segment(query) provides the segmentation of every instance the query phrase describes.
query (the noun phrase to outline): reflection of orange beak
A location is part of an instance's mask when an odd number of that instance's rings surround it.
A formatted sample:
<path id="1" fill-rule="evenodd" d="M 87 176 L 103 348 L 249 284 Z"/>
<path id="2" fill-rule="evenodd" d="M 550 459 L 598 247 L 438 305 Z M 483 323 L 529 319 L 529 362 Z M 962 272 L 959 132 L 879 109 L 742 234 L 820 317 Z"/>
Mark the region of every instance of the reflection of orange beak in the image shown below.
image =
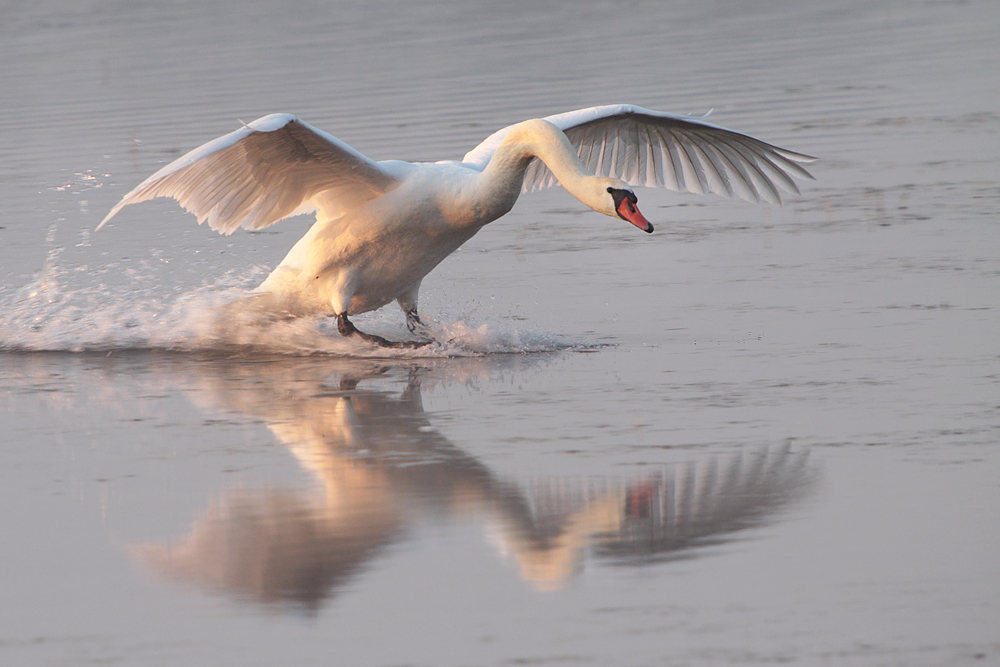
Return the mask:
<path id="1" fill-rule="evenodd" d="M 626 500 L 625 513 L 628 518 L 648 518 L 652 516 L 652 504 L 657 485 L 655 482 L 646 482 L 637 485 L 629 489 L 627 493 Z"/>
<path id="2" fill-rule="evenodd" d="M 652 225 L 642 214 L 636 206 L 633 197 L 623 197 L 615 212 L 622 218 L 628 221 L 640 229 L 648 233 L 652 233 L 654 229 Z"/>

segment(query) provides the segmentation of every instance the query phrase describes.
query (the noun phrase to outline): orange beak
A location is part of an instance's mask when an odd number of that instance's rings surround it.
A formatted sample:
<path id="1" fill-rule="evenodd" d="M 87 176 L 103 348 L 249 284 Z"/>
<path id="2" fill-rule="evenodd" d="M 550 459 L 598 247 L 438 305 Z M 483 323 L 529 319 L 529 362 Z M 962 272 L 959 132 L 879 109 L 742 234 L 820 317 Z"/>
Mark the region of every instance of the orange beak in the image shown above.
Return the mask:
<path id="1" fill-rule="evenodd" d="M 623 219 L 631 223 L 643 231 L 651 234 L 654 230 L 652 224 L 643 216 L 636 206 L 636 198 L 633 195 L 622 198 L 616 209 L 617 214 Z"/>

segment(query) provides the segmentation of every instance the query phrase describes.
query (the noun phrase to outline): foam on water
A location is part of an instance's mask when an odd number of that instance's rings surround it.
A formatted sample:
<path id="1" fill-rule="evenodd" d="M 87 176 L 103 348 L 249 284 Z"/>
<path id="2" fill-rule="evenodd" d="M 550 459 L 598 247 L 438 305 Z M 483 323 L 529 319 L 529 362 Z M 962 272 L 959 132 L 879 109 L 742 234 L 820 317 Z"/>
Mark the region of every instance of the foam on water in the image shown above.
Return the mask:
<path id="1" fill-rule="evenodd" d="M 469 324 L 462 316 L 435 321 L 422 314 L 431 344 L 418 349 L 388 349 L 339 335 L 333 318 L 304 318 L 286 319 L 256 307 L 249 286 L 259 284 L 262 268 L 224 275 L 213 283 L 189 289 L 162 284 L 156 275 L 130 275 L 131 285 L 111 285 L 84 267 L 63 266 L 58 261 L 62 248 L 51 248 L 45 268 L 27 285 L 0 293 L 0 351 L 66 351 L 73 352 L 134 349 L 152 349 L 235 352 L 240 351 L 298 355 L 323 354 L 363 357 L 444 357 L 546 352 L 569 348 L 574 345 L 552 335 L 528 330 L 509 319 Z M 411 338 L 402 325 L 403 316 L 389 309 L 354 318 L 360 328 L 396 341 Z"/>

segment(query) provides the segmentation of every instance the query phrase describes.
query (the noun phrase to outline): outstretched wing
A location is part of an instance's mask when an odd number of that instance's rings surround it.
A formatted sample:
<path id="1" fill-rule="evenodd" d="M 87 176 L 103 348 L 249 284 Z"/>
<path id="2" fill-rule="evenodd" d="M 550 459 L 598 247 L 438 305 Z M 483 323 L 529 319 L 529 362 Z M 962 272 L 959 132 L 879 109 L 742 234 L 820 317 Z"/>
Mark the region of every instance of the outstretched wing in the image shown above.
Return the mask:
<path id="1" fill-rule="evenodd" d="M 125 206 L 159 197 L 172 197 L 202 222 L 223 234 L 230 234 L 239 228 L 260 229 L 292 215 L 322 208 L 326 211 L 347 210 L 393 189 L 397 180 L 376 163 L 331 135 L 312 127 L 291 114 L 272 114 L 197 148 L 153 174 L 125 196 L 100 223 L 98 230 Z"/>
<path id="2" fill-rule="evenodd" d="M 815 161 L 813 157 L 780 148 L 743 134 L 709 123 L 700 118 L 649 110 L 631 105 L 612 105 L 589 108 L 551 116 L 544 118 L 564 131 L 584 165 L 595 174 L 618 178 L 631 185 L 667 188 L 679 192 L 712 193 L 759 202 L 781 203 L 780 189 L 799 193 L 792 177 L 813 178 L 800 164 Z M 529 165 L 524 182 L 524 191 L 528 192 L 559 184 L 541 160 L 535 159 Z M 484 167 L 509 128 L 504 128 L 490 137 L 466 156 L 464 161 Z"/>

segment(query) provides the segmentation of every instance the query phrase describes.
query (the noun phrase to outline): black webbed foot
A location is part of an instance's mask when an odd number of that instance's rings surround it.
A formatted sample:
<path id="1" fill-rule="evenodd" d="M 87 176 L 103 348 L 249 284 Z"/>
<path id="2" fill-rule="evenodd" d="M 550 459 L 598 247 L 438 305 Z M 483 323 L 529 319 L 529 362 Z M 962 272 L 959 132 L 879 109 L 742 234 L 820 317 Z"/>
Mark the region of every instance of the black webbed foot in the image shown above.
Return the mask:
<path id="1" fill-rule="evenodd" d="M 363 332 L 357 329 L 354 325 L 347 317 L 346 313 L 337 314 L 338 332 L 345 337 L 357 336 L 366 341 L 373 343 L 382 347 L 393 348 L 419 348 L 429 344 L 433 341 L 390 341 L 380 336 Z"/>
<path id="2" fill-rule="evenodd" d="M 416 333 L 418 328 L 422 330 L 425 329 L 425 325 L 420 318 L 417 310 L 414 308 L 405 312 L 407 329 L 412 333 Z"/>

